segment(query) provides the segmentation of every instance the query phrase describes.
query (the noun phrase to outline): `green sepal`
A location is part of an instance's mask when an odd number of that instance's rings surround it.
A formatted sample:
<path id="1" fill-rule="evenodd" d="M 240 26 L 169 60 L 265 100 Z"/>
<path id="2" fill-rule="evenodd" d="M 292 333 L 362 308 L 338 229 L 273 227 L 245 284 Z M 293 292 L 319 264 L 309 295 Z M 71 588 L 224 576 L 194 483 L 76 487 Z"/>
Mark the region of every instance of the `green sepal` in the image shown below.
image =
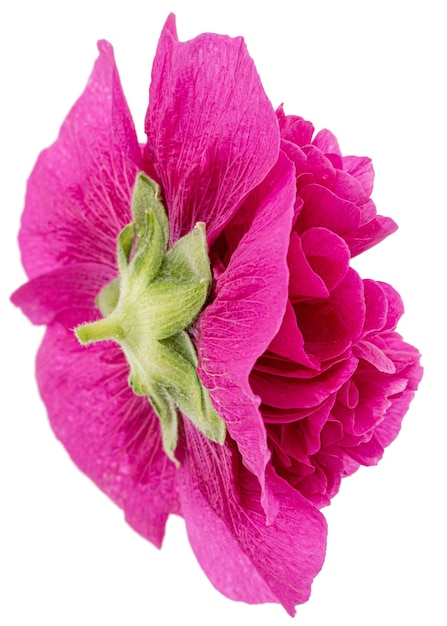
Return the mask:
<path id="1" fill-rule="evenodd" d="M 175 403 L 170 397 L 168 393 L 161 387 L 154 387 L 148 395 L 148 398 L 160 420 L 162 437 L 162 443 L 164 451 L 177 467 L 181 466 L 175 456 L 175 452 L 178 442 L 178 418 L 177 409 Z"/>
<path id="2" fill-rule="evenodd" d="M 155 398 L 159 392 L 173 400 L 180 409 L 196 426 L 202 433 L 210 439 L 220 443 L 224 443 L 226 432 L 225 424 L 212 405 L 208 391 L 203 385 L 198 377 L 197 370 L 198 359 L 191 339 L 186 331 L 181 331 L 175 335 L 150 345 L 151 362 L 142 367 L 143 354 L 129 353 L 125 350 L 127 358 L 131 366 L 131 373 L 129 379 L 130 384 L 136 394 Z M 162 419 L 155 402 L 151 401 L 158 415 Z M 161 402 L 160 407 L 167 410 Z"/>
<path id="3" fill-rule="evenodd" d="M 168 250 L 169 222 L 160 198 L 159 187 L 144 174 L 138 174 L 132 200 L 132 213 L 134 221 L 123 229 L 118 238 L 117 257 L 120 276 L 100 291 L 96 302 L 105 318 L 80 326 L 75 331 L 82 344 L 110 339 L 120 344 L 130 367 L 129 383 L 135 394 L 147 396 L 160 420 L 163 446 L 169 458 L 178 465 L 175 455 L 178 435 L 177 406 L 207 438 L 220 443 L 224 443 L 226 432 L 225 423 L 213 407 L 208 390 L 202 384 L 197 373 L 198 361 L 194 345 L 187 331 L 205 305 L 212 279 L 204 224 L 199 222 L 192 231 L 179 240 Z"/>
<path id="4" fill-rule="evenodd" d="M 161 265 L 165 251 L 165 247 L 164 238 L 161 226 L 153 210 L 149 208 L 144 217 L 145 227 L 143 232 L 137 235 L 132 262 L 132 271 L 141 276 L 144 281 L 149 285 L 157 275 Z"/>
<path id="5" fill-rule="evenodd" d="M 123 228 L 118 237 L 117 248 L 117 256 L 118 268 L 121 276 L 124 277 L 127 273 L 127 268 L 129 264 L 135 236 L 135 228 L 133 223 L 130 223 Z"/>
<path id="6" fill-rule="evenodd" d="M 157 282 L 151 284 L 147 290 L 149 298 L 144 308 L 145 314 L 145 327 L 158 339 L 163 339 L 178 332 L 191 324 L 198 315 L 206 300 L 209 286 L 205 283 L 197 284 L 179 284 L 171 282 Z"/>
<path id="7" fill-rule="evenodd" d="M 164 258 L 159 275 L 159 280 L 165 280 L 168 278 L 177 282 L 206 281 L 210 286 L 212 276 L 211 274 L 205 230 L 205 225 L 201 222 L 196 224 L 192 231 L 177 241 L 167 253 Z"/>
<path id="8" fill-rule="evenodd" d="M 132 197 L 132 205 L 131 207 L 133 220 L 136 226 L 137 237 L 140 237 L 145 230 L 145 213 L 152 210 L 160 226 L 163 239 L 163 248 L 166 249 L 169 241 L 169 221 L 164 207 L 160 199 L 160 188 L 156 183 L 145 174 L 141 172 L 137 175 Z"/>
<path id="9" fill-rule="evenodd" d="M 184 331 L 160 342 L 170 348 L 172 352 L 189 364 L 194 375 L 188 381 L 190 388 L 194 389 L 193 393 L 189 392 L 186 398 L 179 395 L 179 390 L 178 386 L 171 390 L 172 395 L 181 409 L 204 435 L 210 439 L 219 443 L 224 443 L 226 434 L 226 428 L 225 423 L 220 417 L 214 408 L 211 401 L 208 389 L 204 387 L 197 374 L 197 369 L 198 361 L 195 349 L 189 334 Z M 194 404 L 189 400 L 192 396 Z"/>
<path id="10" fill-rule="evenodd" d="M 102 314 L 104 318 L 108 316 L 113 312 L 117 305 L 119 299 L 120 291 L 120 279 L 118 276 L 116 279 L 112 280 L 109 284 L 105 285 L 99 293 L 95 300 L 95 304 Z"/>

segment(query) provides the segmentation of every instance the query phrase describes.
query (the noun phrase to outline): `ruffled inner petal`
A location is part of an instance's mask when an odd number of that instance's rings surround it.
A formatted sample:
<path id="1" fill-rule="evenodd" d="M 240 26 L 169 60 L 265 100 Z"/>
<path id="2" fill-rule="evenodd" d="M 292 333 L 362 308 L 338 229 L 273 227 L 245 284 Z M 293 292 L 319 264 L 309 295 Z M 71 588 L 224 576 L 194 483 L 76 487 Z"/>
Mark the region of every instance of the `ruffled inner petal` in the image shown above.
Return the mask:
<path id="1" fill-rule="evenodd" d="M 377 215 L 374 219 L 353 229 L 354 230 L 345 233 L 343 237 L 349 246 L 351 251 L 351 256 L 354 257 L 379 243 L 391 234 L 397 230 L 397 224 L 390 218 Z"/>
<path id="2" fill-rule="evenodd" d="M 324 227 L 342 236 L 346 233 L 358 228 L 360 221 L 360 213 L 358 207 L 352 202 L 341 198 L 325 187 L 319 184 L 314 183 L 304 186 L 300 191 L 300 195 L 304 201 L 304 205 L 298 218 L 297 225 L 297 229 L 301 232 L 313 227 Z"/>
<path id="3" fill-rule="evenodd" d="M 314 272 L 320 276 L 324 281 L 326 288 L 329 292 L 336 288 L 347 274 L 349 268 L 350 254 L 349 249 L 343 239 L 332 232 L 324 228 L 313 228 L 302 233 L 301 238 L 303 249 L 307 260 Z"/>
<path id="4" fill-rule="evenodd" d="M 350 268 L 344 278 L 326 299 L 314 299 L 293 304 L 298 322 L 298 326 L 304 337 L 304 347 L 307 353 L 322 360 L 327 360 L 338 356 L 358 341 L 362 333 L 365 317 L 365 306 L 363 294 L 363 284 L 357 273 Z"/>

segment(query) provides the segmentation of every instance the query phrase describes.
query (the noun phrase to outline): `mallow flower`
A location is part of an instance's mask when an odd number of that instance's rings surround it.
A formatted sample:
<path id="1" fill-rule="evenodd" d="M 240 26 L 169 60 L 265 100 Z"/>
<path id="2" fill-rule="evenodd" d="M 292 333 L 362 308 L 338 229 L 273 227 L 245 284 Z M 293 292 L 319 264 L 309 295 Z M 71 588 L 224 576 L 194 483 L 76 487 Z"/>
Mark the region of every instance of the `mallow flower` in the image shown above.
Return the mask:
<path id="1" fill-rule="evenodd" d="M 172 14 L 163 28 L 153 66 L 145 128 L 148 142 L 140 146 L 120 83 L 111 45 L 103 40 L 87 87 L 68 115 L 54 144 L 40 154 L 29 180 L 19 240 L 28 282 L 11 297 L 33 323 L 48 326 L 37 359 L 37 380 L 53 430 L 75 462 L 124 512 L 129 525 L 154 544 L 161 547 L 168 515 L 182 515 L 193 551 L 214 586 L 228 597 L 250 603 L 280 602 L 292 616 L 296 605 L 308 600 L 312 581 L 323 565 L 327 527 L 321 510 L 338 491 L 341 479 L 363 465 L 376 464 L 396 435 L 421 376 L 418 352 L 395 332 L 403 307 L 397 291 L 383 282 L 364 280 L 349 266 L 351 258 L 378 243 L 397 228 L 391 219 L 377 215 L 372 199 L 373 170 L 369 159 L 342 155 L 335 137 L 326 129 L 315 135 L 311 122 L 272 108 L 243 40 L 208 33 L 183 43 L 178 41 Z"/>

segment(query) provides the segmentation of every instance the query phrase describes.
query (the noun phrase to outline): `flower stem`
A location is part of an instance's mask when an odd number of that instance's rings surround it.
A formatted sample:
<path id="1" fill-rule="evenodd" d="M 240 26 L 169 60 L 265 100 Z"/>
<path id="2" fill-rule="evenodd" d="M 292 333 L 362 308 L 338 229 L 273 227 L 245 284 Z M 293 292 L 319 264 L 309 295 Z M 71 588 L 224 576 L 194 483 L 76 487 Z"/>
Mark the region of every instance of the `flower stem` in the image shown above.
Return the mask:
<path id="1" fill-rule="evenodd" d="M 88 323 L 80 326 L 75 329 L 75 333 L 81 344 L 86 345 L 97 341 L 110 340 L 118 342 L 123 341 L 125 334 L 123 328 L 111 314 L 110 316 L 91 323 Z"/>

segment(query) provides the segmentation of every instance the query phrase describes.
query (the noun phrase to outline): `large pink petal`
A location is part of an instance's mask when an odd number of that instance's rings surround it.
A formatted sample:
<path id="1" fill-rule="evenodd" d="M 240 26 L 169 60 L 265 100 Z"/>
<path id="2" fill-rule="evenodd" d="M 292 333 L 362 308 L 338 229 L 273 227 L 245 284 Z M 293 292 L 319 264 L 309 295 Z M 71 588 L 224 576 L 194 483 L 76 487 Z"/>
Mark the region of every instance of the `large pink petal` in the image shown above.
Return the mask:
<path id="1" fill-rule="evenodd" d="M 92 309 L 96 297 L 102 288 L 113 279 L 114 273 L 110 267 L 103 265 L 91 263 L 74 264 L 50 271 L 31 280 L 16 291 L 11 298 L 13 303 L 21 308 L 24 314 L 35 324 L 48 324 L 58 315 L 68 310 L 81 308 Z"/>
<path id="2" fill-rule="evenodd" d="M 170 15 L 161 35 L 153 67 L 149 104 L 146 120 L 146 132 L 148 136 L 148 148 L 165 193 L 172 229 L 171 236 L 173 240 L 191 230 L 197 221 L 206 221 L 209 240 L 213 240 L 227 223 L 249 191 L 261 182 L 278 158 L 279 144 L 279 130 L 275 114 L 262 86 L 253 62 L 242 39 L 212 34 L 203 34 L 190 41 L 180 43 L 177 38 L 174 15 Z"/>
<path id="3" fill-rule="evenodd" d="M 266 518 L 261 506 L 259 485 L 254 476 L 243 467 L 236 449 L 230 442 L 223 448 L 207 440 L 192 426 L 185 424 L 186 441 L 188 455 L 182 466 L 180 493 L 182 508 L 190 541 L 199 562 L 213 584 L 223 593 L 231 598 L 251 603 L 280 602 L 292 616 L 295 605 L 306 601 L 309 597 L 312 580 L 321 568 L 324 558 L 326 542 L 326 524 L 324 518 L 314 506 L 297 491 L 276 475 L 271 466 L 267 466 L 267 481 L 269 488 L 279 502 L 279 512 L 273 525 L 266 525 Z"/>
<path id="4" fill-rule="evenodd" d="M 249 231 L 244 235 L 227 268 L 217 281 L 216 299 L 204 312 L 199 322 L 198 331 L 199 374 L 205 386 L 209 388 L 214 405 L 226 423 L 230 434 L 237 443 L 245 464 L 259 479 L 262 487 L 264 483 L 264 470 L 270 455 L 267 445 L 264 424 L 258 408 L 260 400 L 251 390 L 248 378 L 258 357 L 264 352 L 280 327 L 287 303 L 288 284 L 287 254 L 295 194 L 294 168 L 286 156 L 281 154 L 280 159 L 271 173 L 252 199 L 259 202 L 259 208 Z"/>
<path id="5" fill-rule="evenodd" d="M 85 90 L 68 115 L 54 144 L 41 154 L 29 179 L 20 235 L 20 244 L 25 268 L 30 278 L 74 262 L 94 262 L 115 267 L 115 244 L 117 236 L 123 226 L 130 221 L 130 195 L 135 176 L 141 164 L 141 153 L 129 111 L 124 97 L 110 44 L 102 41 L 99 45 L 100 54 Z"/>
<path id="6" fill-rule="evenodd" d="M 158 419 L 146 399 L 135 395 L 127 383 L 128 367 L 117 344 L 103 342 L 86 347 L 80 346 L 72 331 L 66 329 L 83 321 L 84 311 L 71 311 L 60 323 L 56 320 L 49 326 L 38 355 L 37 376 L 42 397 L 46 405 L 52 428 L 80 469 L 92 479 L 108 496 L 124 509 L 127 520 L 132 527 L 156 545 L 161 546 L 166 519 L 171 509 L 175 506 L 173 489 L 175 467 L 162 450 Z M 94 311 L 86 319 L 92 318 Z"/>

